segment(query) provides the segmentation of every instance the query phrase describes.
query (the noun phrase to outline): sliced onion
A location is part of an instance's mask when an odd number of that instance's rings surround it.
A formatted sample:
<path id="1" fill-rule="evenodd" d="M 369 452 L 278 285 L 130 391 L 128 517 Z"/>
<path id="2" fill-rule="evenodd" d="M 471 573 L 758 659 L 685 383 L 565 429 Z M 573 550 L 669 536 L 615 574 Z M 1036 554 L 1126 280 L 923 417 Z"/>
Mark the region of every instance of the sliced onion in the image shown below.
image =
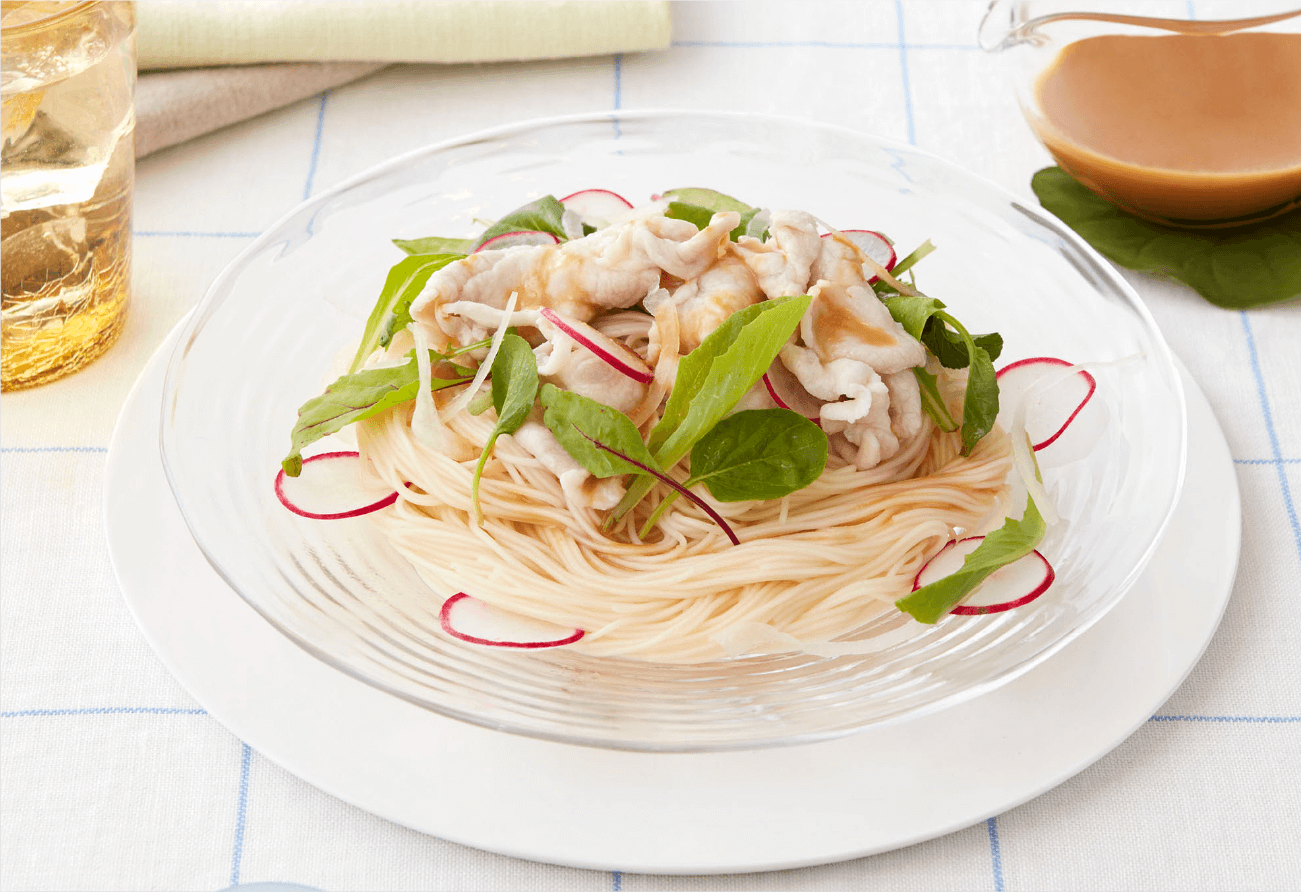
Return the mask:
<path id="1" fill-rule="evenodd" d="M 501 344 L 508 330 L 513 313 L 518 300 L 518 293 L 512 292 L 508 299 L 500 320 L 492 339 L 487 356 L 480 365 L 473 380 L 450 402 L 440 411 L 440 419 L 450 419 L 464 409 L 474 397 L 482 383 L 486 380 Z"/>

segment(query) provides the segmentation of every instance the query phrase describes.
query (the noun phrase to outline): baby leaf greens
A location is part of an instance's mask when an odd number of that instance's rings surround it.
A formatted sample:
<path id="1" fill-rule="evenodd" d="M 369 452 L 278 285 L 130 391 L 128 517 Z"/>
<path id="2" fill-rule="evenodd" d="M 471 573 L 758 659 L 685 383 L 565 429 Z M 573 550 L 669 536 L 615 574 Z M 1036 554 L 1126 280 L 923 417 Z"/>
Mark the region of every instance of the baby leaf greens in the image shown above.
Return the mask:
<path id="1" fill-rule="evenodd" d="M 499 435 L 513 433 L 528 419 L 538 391 L 539 381 L 536 359 L 529 344 L 520 336 L 508 333 L 503 339 L 491 368 L 491 396 L 498 420 L 488 438 L 475 469 L 471 485 L 471 498 L 477 522 L 482 526 L 483 518 L 478 499 L 479 485 L 483 469 Z"/>
<path id="2" fill-rule="evenodd" d="M 463 239 L 456 239 L 437 237 L 427 237 L 413 240 L 393 239 L 393 244 L 408 254 L 454 254 L 467 255 L 475 249 L 476 239 L 471 238 Z"/>
<path id="3" fill-rule="evenodd" d="M 342 376 L 327 388 L 324 393 L 310 400 L 300 408 L 297 422 L 291 434 L 291 451 L 281 463 L 287 476 L 296 477 L 301 472 L 303 460 L 301 453 L 306 446 L 354 422 L 370 417 L 387 408 L 415 399 L 419 386 L 417 361 L 413 350 L 410 360 L 403 366 L 366 369 Z M 469 382 L 475 373 L 469 369 L 449 362 L 454 378 L 435 377 L 430 384 L 433 391 Z M 430 351 L 431 362 L 445 362 L 459 353 L 483 345 L 477 344 L 448 354 L 442 354 Z"/>
<path id="4" fill-rule="evenodd" d="M 566 208 L 553 196 L 544 196 L 505 215 L 476 238 L 456 239 L 435 236 L 415 239 L 394 239 L 393 244 L 410 255 L 431 254 L 454 254 L 463 256 L 472 253 L 494 238 L 505 234 L 519 232 L 544 232 L 555 236 L 563 242 L 568 238 L 561 222 Z"/>
<path id="5" fill-rule="evenodd" d="M 665 473 L 642 441 L 639 431 L 626 415 L 591 399 L 547 384 L 542 387 L 541 401 L 546 408 L 543 421 L 574 459 L 595 476 L 602 478 L 627 474 L 645 475 L 648 480 L 659 479 L 695 503 L 723 530 L 733 544 L 739 544 L 739 540 L 724 519 L 709 505 Z"/>
<path id="6" fill-rule="evenodd" d="M 757 383 L 796 328 L 810 302 L 809 296 L 774 298 L 735 312 L 681 360 L 673 390 L 665 406 L 661 419 L 650 432 L 648 446 L 661 467 L 671 467 L 683 458 L 701 438 L 731 411 L 749 389 Z M 653 481 L 637 480 L 611 514 L 606 526 L 615 522 L 635 506 L 650 490 Z"/>
<path id="7" fill-rule="evenodd" d="M 394 334 L 411 322 L 410 307 L 432 274 L 453 261 L 461 258 L 463 254 L 450 254 L 416 255 L 403 259 L 391 268 L 379 298 L 368 319 L 364 333 L 349 370 L 355 373 L 376 349 L 388 346 Z"/>
<path id="8" fill-rule="evenodd" d="M 741 411 L 723 419 L 695 444 L 691 451 L 689 478 L 683 485 L 687 489 L 703 482 L 714 498 L 722 502 L 777 499 L 804 488 L 817 479 L 825 468 L 829 447 L 827 436 L 817 424 L 789 409 L 777 408 Z M 672 495 L 659 504 L 640 533 L 645 536 L 672 502 Z"/>
<path id="9" fill-rule="evenodd" d="M 541 403 L 545 407 L 544 422 L 573 458 L 597 478 L 605 478 L 627 474 L 641 475 L 660 470 L 658 464 L 647 448 L 635 424 L 621 412 L 587 397 L 546 384 L 541 389 Z"/>
<path id="10" fill-rule="evenodd" d="M 822 428 L 803 416 L 786 408 L 741 411 L 723 419 L 692 448 L 688 488 L 702 481 L 717 500 L 724 502 L 777 499 L 803 488 L 819 478 L 825 466 L 828 453 L 828 439 Z"/>
<path id="11" fill-rule="evenodd" d="M 882 297 L 891 315 L 912 336 L 920 341 L 946 368 L 968 368 L 968 377 L 964 401 L 962 434 L 964 454 L 969 454 L 975 444 L 992 429 L 998 413 L 998 389 L 993 362 L 1002 351 L 1002 337 L 996 333 L 972 337 L 953 315 L 944 311 L 945 306 L 941 301 L 921 295 L 900 295 Z M 923 402 L 939 426 L 953 425 L 946 409 L 937 417 L 938 409 L 943 409 L 933 377 L 923 371 L 918 377 L 922 384 Z"/>
<path id="12" fill-rule="evenodd" d="M 564 206 L 555 198 L 549 195 L 527 204 L 506 215 L 483 232 L 473 244 L 476 249 L 496 237 L 507 233 L 532 231 L 549 233 L 564 241 L 567 237 L 562 224 L 562 219 L 565 211 Z"/>
<path id="13" fill-rule="evenodd" d="M 730 240 L 735 241 L 744 235 L 765 239 L 767 234 L 766 215 L 760 216 L 760 208 L 752 207 L 732 197 L 713 190 L 698 188 L 684 188 L 665 191 L 664 196 L 672 199 L 665 213 L 665 217 L 686 220 L 703 229 L 708 225 L 715 212 L 734 211 L 740 214 L 740 223 L 730 234 Z"/>
<path id="14" fill-rule="evenodd" d="M 924 623 L 933 624 L 946 614 L 993 572 L 1031 553 L 1042 539 L 1047 527 L 1033 500 L 1027 497 L 1026 511 L 1020 520 L 1007 520 L 1001 528 L 986 535 L 977 548 L 966 557 L 962 566 L 957 572 L 922 587 L 895 602 L 898 608 Z"/>

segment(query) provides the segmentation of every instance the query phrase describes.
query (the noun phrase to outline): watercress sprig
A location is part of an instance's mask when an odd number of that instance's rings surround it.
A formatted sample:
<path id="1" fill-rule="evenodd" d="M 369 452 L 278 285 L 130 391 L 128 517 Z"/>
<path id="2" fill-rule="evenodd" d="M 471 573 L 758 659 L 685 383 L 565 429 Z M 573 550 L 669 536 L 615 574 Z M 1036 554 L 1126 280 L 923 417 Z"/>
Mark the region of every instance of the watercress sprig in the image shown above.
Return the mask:
<path id="1" fill-rule="evenodd" d="M 393 244 L 406 253 L 411 255 L 424 254 L 441 254 L 445 253 L 467 255 L 474 250 L 476 239 L 472 238 L 458 239 L 439 237 L 435 236 L 408 240 L 402 239 L 392 239 Z"/>
<path id="2" fill-rule="evenodd" d="M 547 195 L 508 213 L 486 229 L 482 234 L 475 238 L 457 239 L 434 236 L 414 239 L 393 239 L 393 244 L 410 255 L 442 253 L 451 253 L 463 256 L 472 253 L 494 237 L 513 232 L 536 231 L 550 233 L 563 241 L 568 240 L 562 222 L 565 206 L 553 196 Z"/>
<path id="3" fill-rule="evenodd" d="M 379 297 L 367 321 L 366 326 L 349 371 L 356 372 L 376 349 L 388 346 L 394 334 L 411 322 L 410 307 L 433 273 L 465 255 L 455 253 L 416 254 L 400 261 L 391 268 Z"/>
<path id="4" fill-rule="evenodd" d="M 973 337 L 959 321 L 946 311 L 943 302 L 926 296 L 898 294 L 881 298 L 893 317 L 910 335 L 918 340 L 947 368 L 968 368 L 968 377 L 964 399 L 962 432 L 963 454 L 970 454 L 976 443 L 992 429 L 998 414 L 998 389 L 993 361 L 1001 353 L 1002 337 L 996 333 Z M 953 422 L 946 409 L 941 415 L 936 408 L 944 405 L 938 398 L 938 389 L 934 388 L 933 399 L 923 401 L 933 411 L 932 416 L 941 425 Z M 923 394 L 929 396 L 931 388 L 923 386 Z M 931 383 L 919 375 L 919 381 L 924 385 Z"/>
<path id="5" fill-rule="evenodd" d="M 291 450 L 282 463 L 286 475 L 296 478 L 302 470 L 302 449 L 327 435 L 335 433 L 347 425 L 370 417 L 383 410 L 415 399 L 419 389 L 418 367 L 415 353 L 411 350 L 409 362 L 400 366 L 366 369 L 341 376 L 320 395 L 309 400 L 299 409 L 298 419 L 291 433 Z M 446 363 L 455 377 L 449 378 L 434 377 L 431 382 L 431 390 L 435 391 L 467 383 L 473 378 L 475 370 L 450 362 L 456 355 L 484 345 L 480 343 L 445 354 L 429 351 L 431 363 Z"/>
<path id="6" fill-rule="evenodd" d="M 819 478 L 825 467 L 829 449 L 828 437 L 817 424 L 789 409 L 773 408 L 737 412 L 720 421 L 691 448 L 689 478 L 682 485 L 688 489 L 703 483 L 715 499 L 722 502 L 779 499 L 803 488 Z M 642 527 L 643 538 L 653 528 L 675 497 L 671 495 L 663 500 Z"/>
<path id="7" fill-rule="evenodd" d="M 498 419 L 486 442 L 474 472 L 471 485 L 471 499 L 477 523 L 482 527 L 483 517 L 479 501 L 479 485 L 484 467 L 499 435 L 514 433 L 527 419 L 532 409 L 539 386 L 539 375 L 535 356 L 527 341 L 515 334 L 508 333 L 501 342 L 491 368 L 491 397 Z"/>
<path id="8" fill-rule="evenodd" d="M 556 438 L 575 460 L 594 476 L 601 478 L 631 474 L 663 482 L 701 507 L 704 512 L 718 524 L 733 544 L 739 544 L 739 540 L 724 519 L 713 508 L 668 475 L 647 448 L 635 424 L 623 413 L 589 398 L 546 384 L 541 389 L 541 403 L 545 407 L 544 422 Z"/>
<path id="9" fill-rule="evenodd" d="M 1046 524 L 1033 500 L 1028 497 L 1024 516 L 1019 520 L 1008 519 L 1001 528 L 986 535 L 974 551 L 967 555 L 961 568 L 952 574 L 920 588 L 895 602 L 898 608 L 923 623 L 934 624 L 995 571 L 1031 553 L 1042 540 L 1046 530 Z"/>

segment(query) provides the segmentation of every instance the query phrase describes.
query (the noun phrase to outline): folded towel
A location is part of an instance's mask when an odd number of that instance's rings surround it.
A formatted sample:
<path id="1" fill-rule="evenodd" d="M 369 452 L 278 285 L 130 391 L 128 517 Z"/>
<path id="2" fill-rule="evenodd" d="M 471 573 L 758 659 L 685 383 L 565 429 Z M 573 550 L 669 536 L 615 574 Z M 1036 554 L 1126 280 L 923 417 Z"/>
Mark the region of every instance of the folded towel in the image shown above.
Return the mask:
<path id="1" fill-rule="evenodd" d="M 135 156 L 139 157 L 288 104 L 366 75 L 383 67 L 386 63 L 345 62 L 341 63 L 288 63 L 163 71 L 142 75 L 138 81 L 136 99 Z"/>
<path id="2" fill-rule="evenodd" d="M 188 2 L 184 0 L 151 0 L 138 6 L 138 52 L 140 70 L 290 61 L 460 62 L 541 59 L 642 51 L 667 47 L 670 37 L 669 8 L 664 0 L 438 0 L 277 0 L 273 2 Z"/>

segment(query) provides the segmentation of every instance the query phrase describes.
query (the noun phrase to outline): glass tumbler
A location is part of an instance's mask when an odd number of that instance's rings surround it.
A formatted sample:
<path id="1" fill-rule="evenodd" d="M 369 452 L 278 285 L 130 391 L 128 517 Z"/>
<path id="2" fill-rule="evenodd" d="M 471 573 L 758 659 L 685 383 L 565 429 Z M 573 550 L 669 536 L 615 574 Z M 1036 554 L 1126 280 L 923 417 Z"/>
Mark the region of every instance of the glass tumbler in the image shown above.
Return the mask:
<path id="1" fill-rule="evenodd" d="M 73 372 L 102 354 L 122 332 L 127 304 L 131 246 L 131 196 L 134 174 L 135 3 L 127 2 L 6 2 L 0 8 L 0 47 L 2 51 L 3 151 L 0 161 L 3 302 L 0 311 L 0 389 L 9 390 L 38 385 Z"/>

